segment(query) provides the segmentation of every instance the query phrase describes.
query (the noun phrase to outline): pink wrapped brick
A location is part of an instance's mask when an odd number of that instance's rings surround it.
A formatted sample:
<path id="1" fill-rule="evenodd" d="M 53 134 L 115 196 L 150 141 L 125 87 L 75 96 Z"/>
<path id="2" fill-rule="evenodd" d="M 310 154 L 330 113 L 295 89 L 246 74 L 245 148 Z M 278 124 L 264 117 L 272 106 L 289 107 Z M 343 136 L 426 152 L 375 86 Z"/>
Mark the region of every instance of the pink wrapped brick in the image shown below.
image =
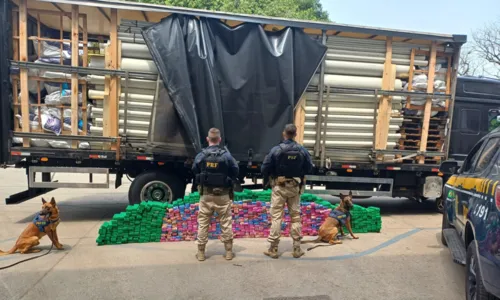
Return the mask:
<path id="1" fill-rule="evenodd" d="M 271 219 L 269 214 L 270 202 L 257 202 L 234 202 L 232 206 L 233 224 L 234 238 L 266 238 L 270 231 Z M 163 220 L 161 242 L 172 241 L 192 241 L 196 239 L 197 227 L 197 220 L 198 204 L 193 204 L 182 209 L 168 209 Z M 309 203 L 301 206 L 302 220 L 302 229 L 303 235 L 316 235 L 321 222 L 326 218 L 330 210 L 314 203 Z M 220 227 L 216 226 L 219 218 L 212 217 L 209 229 L 209 238 L 218 238 L 220 234 Z M 282 236 L 290 236 L 290 217 L 287 213 L 283 219 Z"/>

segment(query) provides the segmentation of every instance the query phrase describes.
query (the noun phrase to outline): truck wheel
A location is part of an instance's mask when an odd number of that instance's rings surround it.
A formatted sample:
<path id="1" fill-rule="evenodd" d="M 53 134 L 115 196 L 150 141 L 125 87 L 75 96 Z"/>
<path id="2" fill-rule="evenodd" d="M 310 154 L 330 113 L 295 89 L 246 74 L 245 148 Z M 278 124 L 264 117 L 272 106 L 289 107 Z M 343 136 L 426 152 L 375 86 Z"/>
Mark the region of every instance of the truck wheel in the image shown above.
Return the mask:
<path id="1" fill-rule="evenodd" d="M 468 246 L 467 250 L 466 267 L 466 285 L 465 283 L 466 291 L 466 300 L 493 300 L 497 299 L 492 295 L 487 292 L 483 284 L 482 277 L 480 272 L 478 256 L 476 246 L 473 240 Z"/>
<path id="2" fill-rule="evenodd" d="M 444 230 L 447 229 L 452 228 L 452 227 L 447 217 L 447 214 L 444 212 L 443 211 L 442 218 L 442 228 L 441 237 L 441 241 L 444 246 L 447 246 L 447 243 L 443 233 Z"/>
<path id="3" fill-rule="evenodd" d="M 151 201 L 166 202 L 170 203 L 179 198 L 183 198 L 185 194 L 186 184 L 184 180 L 174 175 L 157 171 L 150 171 L 139 174 L 133 181 L 129 189 L 128 197 L 131 205 L 139 203 L 143 201 Z"/>
<path id="4" fill-rule="evenodd" d="M 435 201 L 435 209 L 436 207 L 437 212 L 442 213 L 444 213 L 444 199 L 442 196 L 438 198 Z"/>

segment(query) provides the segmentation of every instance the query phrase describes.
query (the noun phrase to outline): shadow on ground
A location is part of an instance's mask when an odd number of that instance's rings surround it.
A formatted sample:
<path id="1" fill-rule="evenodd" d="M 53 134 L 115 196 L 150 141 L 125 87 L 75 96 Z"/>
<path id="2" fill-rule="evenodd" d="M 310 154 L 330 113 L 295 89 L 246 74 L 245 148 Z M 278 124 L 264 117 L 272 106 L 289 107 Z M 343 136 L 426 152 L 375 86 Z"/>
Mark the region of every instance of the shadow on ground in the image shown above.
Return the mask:
<path id="1" fill-rule="evenodd" d="M 92 220 L 110 219 L 114 214 L 119 213 L 125 210 L 128 204 L 125 196 L 126 194 L 119 193 L 111 196 L 109 195 L 98 194 L 75 197 L 62 201 L 58 204 L 61 214 L 61 218 L 66 222 Z M 355 199 L 354 203 L 365 207 L 370 206 L 380 207 L 382 215 L 390 215 L 423 214 L 436 213 L 433 201 L 425 201 L 421 203 L 404 198 L 379 198 Z M 32 213 L 16 223 L 25 223 L 33 220 L 36 212 Z M 324 199 L 333 203 L 338 203 L 340 198 L 331 196 L 324 196 Z"/>
<path id="2" fill-rule="evenodd" d="M 110 219 L 114 214 L 122 212 L 125 210 L 128 204 L 120 192 L 117 197 L 110 197 L 109 195 L 97 194 L 81 196 L 68 199 L 57 203 L 60 211 L 60 217 L 65 222 L 70 222 L 100 220 L 108 218 Z M 15 223 L 24 223 L 32 221 L 36 213 L 36 210 L 31 214 Z"/>

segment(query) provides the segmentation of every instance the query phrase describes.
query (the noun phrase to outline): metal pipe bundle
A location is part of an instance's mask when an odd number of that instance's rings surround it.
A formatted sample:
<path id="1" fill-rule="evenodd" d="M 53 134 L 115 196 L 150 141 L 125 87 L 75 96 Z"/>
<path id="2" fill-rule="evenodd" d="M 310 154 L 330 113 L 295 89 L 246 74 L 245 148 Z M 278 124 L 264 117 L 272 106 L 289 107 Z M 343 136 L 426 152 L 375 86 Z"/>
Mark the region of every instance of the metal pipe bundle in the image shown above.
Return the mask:
<path id="1" fill-rule="evenodd" d="M 325 62 L 325 73 L 328 74 L 342 75 L 363 76 L 369 76 L 378 77 L 383 76 L 384 68 L 384 64 L 380 64 L 360 62 L 351 62 L 332 60 L 327 59 Z M 402 75 L 408 75 L 410 71 L 410 67 L 408 66 L 396 65 L 396 76 L 399 77 Z"/>
<path id="2" fill-rule="evenodd" d="M 386 42 L 382 40 L 359 39 L 334 36 L 329 36 L 325 43 L 328 49 L 324 64 L 325 66 L 323 80 L 320 80 L 320 74 L 315 74 L 310 83 L 306 96 L 304 135 L 304 144 L 310 151 L 318 145 L 317 137 L 318 133 L 321 141 L 320 145 L 325 145 L 326 149 L 319 149 L 323 153 L 322 157 L 327 157 L 335 161 L 345 159 L 349 161 L 369 161 L 369 155 L 374 143 L 375 135 L 374 130 L 380 96 L 378 98 L 373 95 L 339 94 L 323 93 L 323 98 L 320 102 L 320 90 L 330 87 L 377 90 L 382 88 L 383 77 L 386 52 Z M 410 69 L 410 56 L 412 49 L 428 50 L 429 46 L 394 42 L 393 47 L 392 63 L 396 65 L 396 76 L 394 90 L 403 90 L 403 79 L 408 78 L 413 69 Z M 403 118 L 395 117 L 400 115 L 404 97 L 396 96 L 391 100 L 392 110 L 388 135 L 388 149 L 392 148 L 401 137 L 398 131 L 403 122 Z M 414 66 L 427 66 L 426 56 L 418 55 L 414 59 Z M 349 154 L 328 150 L 335 148 L 344 148 L 354 150 Z M 320 112 L 322 123 L 318 124 L 318 111 Z"/>
<path id="3" fill-rule="evenodd" d="M 330 36 L 326 44 L 330 48 L 335 49 L 356 50 L 364 49 L 370 52 L 379 53 L 386 53 L 386 44 L 385 40 L 366 39 L 362 39 L 346 37 L 334 36 Z M 397 42 L 392 42 L 392 49 L 394 54 L 410 54 L 411 50 L 414 49 L 429 51 L 431 46 L 427 44 L 421 44 Z M 444 52 L 445 48 L 441 45 L 436 51 Z"/>
<path id="4" fill-rule="evenodd" d="M 327 53 L 326 60 L 354 62 L 365 63 L 372 63 L 383 64 L 385 61 L 385 57 L 371 56 L 361 56 L 349 54 L 340 54 L 335 52 L 333 53 Z M 397 65 L 404 66 L 410 66 L 410 57 L 404 58 L 398 58 L 392 57 L 392 63 Z M 428 65 L 428 61 L 424 60 L 414 59 L 414 66 L 424 67 Z"/>
<path id="5" fill-rule="evenodd" d="M 121 92 L 119 104 L 119 133 L 128 137 L 143 138 L 145 141 L 137 144 L 132 144 L 133 147 L 143 147 L 149 133 L 150 119 L 155 98 L 157 85 L 155 80 L 148 80 L 136 78 L 127 78 L 121 77 Z M 120 66 L 121 70 L 154 74 L 158 74 L 156 66 L 152 59 L 151 55 L 142 37 L 142 28 L 152 25 L 153 23 L 126 20 L 122 20 L 118 30 L 118 38 L 121 42 L 121 61 Z M 104 76 L 97 76 L 93 75 L 89 77 L 89 82 L 95 85 L 94 89 L 89 91 L 89 99 L 96 99 L 96 105 L 92 108 L 93 124 L 93 133 L 102 134 L 103 118 L 103 104 L 102 100 L 104 97 Z M 104 68 L 104 59 L 98 59 L 94 61 L 95 65 L 101 64 Z"/>

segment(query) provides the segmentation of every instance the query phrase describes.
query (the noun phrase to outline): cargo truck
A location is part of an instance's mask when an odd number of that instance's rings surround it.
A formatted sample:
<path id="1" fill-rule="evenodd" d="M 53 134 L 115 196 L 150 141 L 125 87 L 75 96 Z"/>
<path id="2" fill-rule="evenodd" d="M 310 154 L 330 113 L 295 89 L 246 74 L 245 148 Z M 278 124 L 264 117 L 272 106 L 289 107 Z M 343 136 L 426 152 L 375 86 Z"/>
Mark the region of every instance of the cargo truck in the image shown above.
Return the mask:
<path id="1" fill-rule="evenodd" d="M 240 181 L 234 188 L 262 188 L 260 166 L 269 149 L 280 141 L 282 128 L 293 121 L 299 129 L 297 138 L 312 154 L 315 166 L 313 173 L 306 176 L 308 193 L 335 195 L 352 190 L 355 197 L 385 196 L 418 199 L 441 199 L 444 179 L 438 168 L 441 161 L 448 159 L 452 134 L 459 55 L 467 36 L 429 33 L 218 12 L 131 2 L 92 0 L 16 0 L 2 2 L 2 23 L 0 55 L 1 99 L 0 163 L 5 167 L 25 168 L 29 188 L 6 199 L 7 204 L 19 203 L 57 188 L 109 188 L 109 176 L 116 176 L 114 188 L 120 186 L 124 175 L 133 180 L 129 192 L 130 204 L 145 200 L 170 201 L 183 196 L 187 185 L 192 182 L 191 164 L 196 152 L 202 149 L 205 135 L 210 127 L 221 128 L 225 146 L 233 153 L 240 166 Z M 63 182 L 65 173 L 89 174 L 86 182 Z M 107 178 L 98 184 L 94 179 L 96 173 Z"/>

